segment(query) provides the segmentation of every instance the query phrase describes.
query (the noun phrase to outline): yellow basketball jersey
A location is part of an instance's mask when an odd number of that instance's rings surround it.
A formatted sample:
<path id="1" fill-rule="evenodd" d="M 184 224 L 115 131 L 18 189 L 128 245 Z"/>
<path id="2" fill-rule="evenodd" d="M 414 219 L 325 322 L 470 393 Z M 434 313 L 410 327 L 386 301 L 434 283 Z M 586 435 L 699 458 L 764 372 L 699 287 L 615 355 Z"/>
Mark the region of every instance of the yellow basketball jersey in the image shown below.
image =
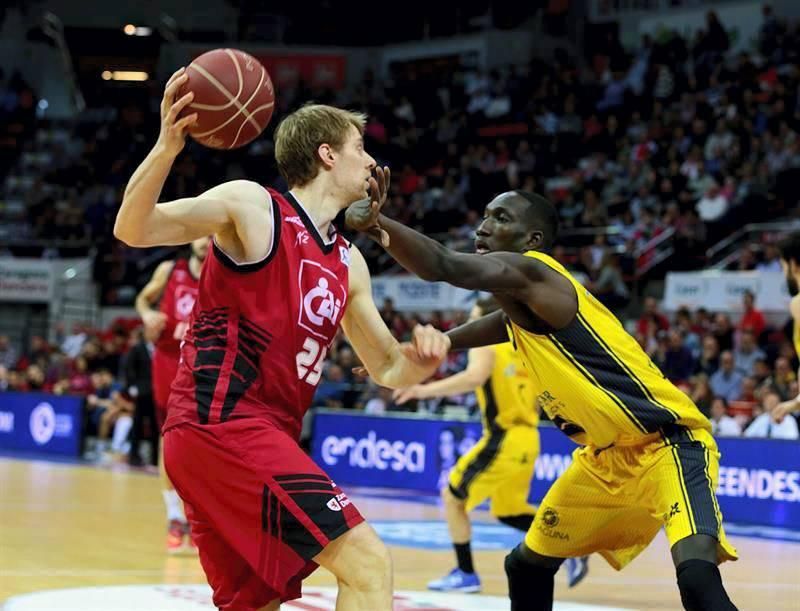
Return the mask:
<path id="1" fill-rule="evenodd" d="M 476 395 L 481 412 L 484 428 L 489 431 L 498 427 L 506 430 L 513 426 L 524 425 L 534 427 L 538 425 L 538 409 L 536 405 L 536 394 L 531 376 L 520 356 L 515 350 L 511 342 L 491 346 L 495 353 L 495 360 L 491 376 L 483 386 L 476 389 Z"/>
<path id="2" fill-rule="evenodd" d="M 559 428 L 579 444 L 602 448 L 615 444 L 635 444 L 640 439 L 671 429 L 673 424 L 710 430 L 710 423 L 687 396 L 670 382 L 652 362 L 633 337 L 628 334 L 616 317 L 599 302 L 559 263 L 545 254 L 532 251 L 525 255 L 537 259 L 565 277 L 574 285 L 578 298 L 578 312 L 572 323 L 557 332 L 544 335 L 534 334 L 511 322 L 512 336 L 518 350 L 525 360 L 538 392 L 538 403 Z"/>
<path id="3" fill-rule="evenodd" d="M 800 320 L 793 320 L 793 343 L 796 353 L 800 356 Z"/>

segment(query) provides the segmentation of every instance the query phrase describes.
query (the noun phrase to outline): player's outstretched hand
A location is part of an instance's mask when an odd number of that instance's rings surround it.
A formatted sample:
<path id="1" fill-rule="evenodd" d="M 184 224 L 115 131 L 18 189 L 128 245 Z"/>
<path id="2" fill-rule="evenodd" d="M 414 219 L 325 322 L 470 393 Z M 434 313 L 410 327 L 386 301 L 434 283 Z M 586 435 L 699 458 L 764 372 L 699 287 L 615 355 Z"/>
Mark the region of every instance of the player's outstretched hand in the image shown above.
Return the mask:
<path id="1" fill-rule="evenodd" d="M 369 179 L 369 197 L 355 202 L 349 206 L 346 212 L 346 223 L 351 229 L 366 233 L 384 247 L 388 247 L 390 243 L 388 233 L 382 229 L 378 221 L 379 216 L 388 196 L 391 173 L 388 166 L 375 168 L 375 176 Z"/>
<path id="2" fill-rule="evenodd" d="M 181 87 L 188 79 L 185 68 L 181 68 L 172 75 L 167 83 L 160 107 L 161 127 L 158 142 L 165 152 L 176 157 L 184 147 L 188 128 L 197 121 L 197 112 L 178 119 L 181 112 L 194 99 L 194 92 L 189 92 L 176 100 L 177 93 Z"/>
<path id="3" fill-rule="evenodd" d="M 408 359 L 417 364 L 424 367 L 437 367 L 446 357 L 451 345 L 450 338 L 430 325 L 418 325 L 413 329 L 411 342 L 400 344 L 401 351 Z"/>
<path id="4" fill-rule="evenodd" d="M 419 393 L 421 385 L 414 385 L 406 388 L 396 389 L 393 393 L 393 400 L 398 405 L 402 405 L 411 400 L 420 398 Z"/>

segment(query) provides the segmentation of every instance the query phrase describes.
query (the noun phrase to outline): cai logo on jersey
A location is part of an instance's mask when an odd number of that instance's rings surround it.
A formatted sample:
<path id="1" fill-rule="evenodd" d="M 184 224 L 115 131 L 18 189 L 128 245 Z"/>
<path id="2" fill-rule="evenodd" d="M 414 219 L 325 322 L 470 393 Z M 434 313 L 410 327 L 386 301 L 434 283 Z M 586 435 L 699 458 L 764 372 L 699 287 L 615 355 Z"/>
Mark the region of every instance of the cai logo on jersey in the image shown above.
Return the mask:
<path id="1" fill-rule="evenodd" d="M 316 337 L 328 341 L 333 338 L 339 321 L 344 311 L 347 295 L 346 291 L 336 275 L 319 263 L 303 259 L 300 265 L 299 278 L 300 303 L 298 325 Z"/>
<path id="2" fill-rule="evenodd" d="M 179 320 L 187 320 L 189 317 L 193 309 L 197 295 L 197 289 L 185 286 L 180 286 L 176 288 L 175 297 L 175 317 Z"/>

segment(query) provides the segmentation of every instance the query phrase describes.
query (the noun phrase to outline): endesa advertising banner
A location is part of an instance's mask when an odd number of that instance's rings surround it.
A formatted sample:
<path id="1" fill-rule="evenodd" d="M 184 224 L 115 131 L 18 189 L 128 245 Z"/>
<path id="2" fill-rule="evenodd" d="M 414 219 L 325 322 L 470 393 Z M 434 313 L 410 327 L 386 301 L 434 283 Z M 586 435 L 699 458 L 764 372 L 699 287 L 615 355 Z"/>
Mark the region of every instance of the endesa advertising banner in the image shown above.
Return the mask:
<path id="1" fill-rule="evenodd" d="M 82 421 L 82 398 L 59 396 L 37 393 L 23 393 L 8 392 L 0 394 L 0 451 L 21 451 L 70 456 L 78 456 L 80 451 L 80 440 Z"/>
<path id="2" fill-rule="evenodd" d="M 480 439 L 481 429 L 479 422 L 420 418 L 411 416 L 372 416 L 322 411 L 315 416 L 312 450 L 314 458 L 339 485 L 399 488 L 436 493 L 446 484 L 448 473 L 458 459 Z M 800 443 L 776 440 L 724 439 L 717 440 L 722 456 L 717 494 L 725 520 L 730 522 L 800 529 Z M 563 473 L 572 461 L 571 454 L 578 447 L 554 427 L 540 427 L 541 452 L 536 464 L 530 497 L 532 502 L 540 501 L 554 480 Z"/>

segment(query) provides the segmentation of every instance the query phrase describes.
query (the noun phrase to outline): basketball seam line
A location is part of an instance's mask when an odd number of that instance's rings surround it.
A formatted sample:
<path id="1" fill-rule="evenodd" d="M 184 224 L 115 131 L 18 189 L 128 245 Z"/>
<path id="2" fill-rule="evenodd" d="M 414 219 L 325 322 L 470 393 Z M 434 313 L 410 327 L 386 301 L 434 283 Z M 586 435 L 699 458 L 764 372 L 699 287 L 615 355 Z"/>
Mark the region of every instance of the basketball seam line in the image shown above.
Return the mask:
<path id="1" fill-rule="evenodd" d="M 197 65 L 192 67 L 194 68 L 215 87 L 228 98 L 237 109 L 237 113 L 222 125 L 217 127 L 212 131 L 196 135 L 197 139 L 212 134 L 229 123 L 240 114 L 244 116 L 245 120 L 253 124 L 259 132 L 263 130 L 258 122 L 254 119 L 248 110 L 239 102 L 238 97 L 234 98 L 229 90 L 204 68 L 201 66 Z M 238 69 L 238 61 L 235 62 Z M 261 81 L 263 84 L 263 73 Z M 259 90 L 256 87 L 256 92 Z"/>
<path id="2" fill-rule="evenodd" d="M 244 80 L 241 68 L 233 53 L 229 49 L 225 49 L 225 52 L 231 60 L 236 70 L 238 91 L 235 96 L 231 97 L 232 95 L 229 90 L 206 71 L 203 67 L 193 63 L 188 67 L 195 69 L 215 86 L 226 94 L 229 99 L 229 103 L 222 105 L 214 105 L 193 103 L 189 106 L 200 110 L 219 111 L 225 110 L 235 105 L 243 90 L 244 84 Z"/>

